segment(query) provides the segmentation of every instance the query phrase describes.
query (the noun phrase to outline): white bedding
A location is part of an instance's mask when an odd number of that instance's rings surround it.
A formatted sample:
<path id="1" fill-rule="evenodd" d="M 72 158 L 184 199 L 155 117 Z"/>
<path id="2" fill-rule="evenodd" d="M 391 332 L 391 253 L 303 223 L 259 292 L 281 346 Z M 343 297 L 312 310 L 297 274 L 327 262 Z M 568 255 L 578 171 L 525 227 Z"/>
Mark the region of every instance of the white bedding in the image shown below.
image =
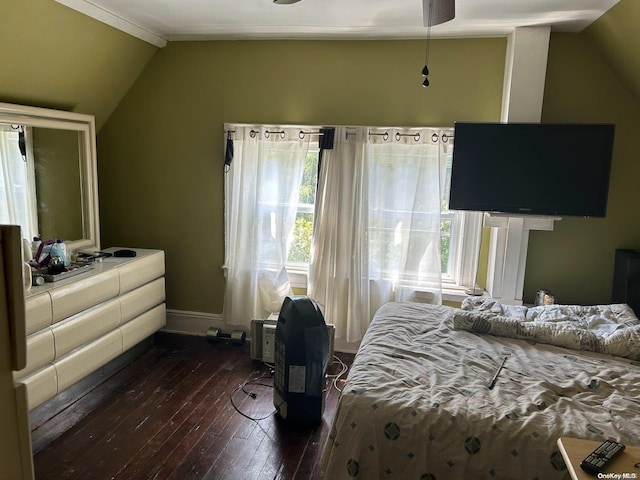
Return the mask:
<path id="1" fill-rule="evenodd" d="M 393 303 L 385 305 L 377 312 L 351 368 L 322 457 L 322 466 L 326 479 L 414 479 L 418 480 L 471 479 L 564 479 L 570 477 L 555 444 L 558 437 L 566 436 L 600 440 L 611 437 L 632 445 L 640 445 L 640 363 L 629 359 L 453 329 L 454 308 L 413 303 Z M 494 389 L 486 387 L 506 354 L 507 360 Z"/>
<path id="2" fill-rule="evenodd" d="M 499 336 L 516 338 L 566 347 L 572 349 L 600 352 L 640 360 L 640 322 L 628 305 L 621 304 L 581 306 L 577 305 L 553 305 L 530 307 L 501 305 L 495 298 L 469 297 L 454 315 L 454 328 Z"/>

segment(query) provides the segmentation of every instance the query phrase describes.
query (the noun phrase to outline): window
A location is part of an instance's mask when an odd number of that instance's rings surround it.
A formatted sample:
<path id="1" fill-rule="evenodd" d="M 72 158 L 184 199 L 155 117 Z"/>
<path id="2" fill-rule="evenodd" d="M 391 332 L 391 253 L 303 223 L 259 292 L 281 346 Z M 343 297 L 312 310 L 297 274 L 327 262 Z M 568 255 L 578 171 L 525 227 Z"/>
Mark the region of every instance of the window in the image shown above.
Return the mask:
<path id="1" fill-rule="evenodd" d="M 307 153 L 304 171 L 297 208 L 296 219 L 288 254 L 287 269 L 295 275 L 294 285 L 301 287 L 305 286 L 304 278 L 300 278 L 299 274 L 307 272 L 310 259 L 310 250 L 313 231 L 319 152 L 319 148 L 312 148 Z M 448 202 L 450 186 L 452 158 L 451 153 L 447 156 L 445 170 L 445 182 L 442 193 L 441 222 L 440 226 L 441 244 L 441 268 L 443 282 L 450 287 L 459 282 L 461 275 L 461 253 L 464 248 L 473 249 L 474 235 L 469 235 L 465 238 L 461 212 L 448 210 Z M 394 235 L 391 231 L 391 240 Z"/>
<path id="2" fill-rule="evenodd" d="M 447 155 L 445 166 L 445 179 L 444 186 L 442 190 L 441 225 L 440 229 L 441 233 L 441 268 L 443 280 L 452 282 L 455 281 L 457 253 L 458 251 L 457 247 L 460 239 L 459 218 L 460 213 L 449 210 L 449 197 L 451 177 L 452 161 L 452 152 Z"/>
<path id="3" fill-rule="evenodd" d="M 439 292 L 441 284 L 448 289 L 464 284 L 466 265 L 475 265 L 475 250 L 467 248 L 468 223 L 464 214 L 447 210 L 453 146 L 438 140 L 439 130 L 426 129 L 421 137 L 416 134 L 424 128 L 395 130 L 391 144 L 375 130 L 368 127 L 342 127 L 333 149 L 326 152 L 326 169 L 333 180 L 322 187 L 327 194 L 327 211 L 317 212 L 316 205 L 320 149 L 316 135 L 307 135 L 298 127 L 234 125 L 229 123 L 226 128 L 233 133 L 236 154 L 225 178 L 225 270 L 229 287 L 225 293 L 225 309 L 229 318 L 255 318 L 276 308 L 284 288 L 307 288 L 312 245 L 317 241 L 318 265 L 314 265 L 314 290 L 331 266 L 323 263 L 334 261 L 352 268 L 359 268 L 348 260 L 361 244 L 367 247 L 356 261 L 367 261 L 366 267 L 370 280 L 385 289 L 390 285 L 399 286 L 402 296 L 411 291 Z M 354 227 L 349 236 L 341 235 L 328 216 L 328 232 L 317 228 L 318 215 L 324 216 L 336 207 L 332 200 L 338 200 L 341 219 Z M 256 301 L 246 301 L 246 285 L 251 286 Z M 359 273 L 341 272 L 341 278 L 347 281 Z M 330 238 L 324 242 L 322 233 L 342 239 L 336 243 Z M 340 251 L 323 253 L 325 246 Z M 437 166 L 445 166 L 446 176 Z M 442 185 L 440 197 L 437 193 L 438 185 Z M 320 127 L 305 127 L 316 132 Z M 397 195 L 403 190 L 410 195 Z"/>
<path id="4" fill-rule="evenodd" d="M 441 215 L 441 265 L 443 280 L 449 280 L 453 281 L 455 277 L 455 272 L 457 245 L 459 239 L 458 214 L 444 209 Z"/>
<path id="5" fill-rule="evenodd" d="M 335 127 L 327 137 L 322 136 L 322 145 L 335 141 L 331 150 L 322 151 L 322 179 L 318 174 L 320 151 L 316 136 L 294 126 L 225 124 L 227 136 L 232 133 L 231 156 L 225 175 L 225 268 L 226 280 L 223 319 L 230 324 L 246 324 L 251 318 L 265 318 L 279 309 L 292 287 L 307 290 L 324 310 L 325 314 L 348 342 L 361 339 L 375 311 L 384 303 L 391 301 L 418 301 L 432 303 L 460 298 L 461 286 L 468 287 L 474 283 L 481 215 L 448 211 L 447 204 L 453 145 L 445 140 L 452 130 L 425 127 L 386 129 L 371 127 Z M 318 184 L 322 190 L 322 204 L 316 204 Z M 323 127 L 305 127 L 312 132 Z"/>
<path id="6" fill-rule="evenodd" d="M 310 253 L 313 230 L 318 169 L 319 149 L 315 148 L 308 151 L 306 155 L 304 170 L 297 208 L 292 240 L 289 247 L 287 263 L 287 267 L 293 270 L 305 271 L 308 267 L 310 259 Z"/>

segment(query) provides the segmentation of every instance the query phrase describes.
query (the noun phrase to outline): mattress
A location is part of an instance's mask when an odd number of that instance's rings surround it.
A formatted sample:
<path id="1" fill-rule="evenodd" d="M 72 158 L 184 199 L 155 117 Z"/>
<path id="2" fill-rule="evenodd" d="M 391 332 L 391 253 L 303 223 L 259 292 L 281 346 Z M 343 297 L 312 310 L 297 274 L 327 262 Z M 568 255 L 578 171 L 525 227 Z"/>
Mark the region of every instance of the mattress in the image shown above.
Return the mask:
<path id="1" fill-rule="evenodd" d="M 465 478 L 482 479 L 565 479 L 570 477 L 555 441 L 561 436 L 600 440 L 611 437 L 629 445 L 640 445 L 640 362 L 606 354 L 571 349 L 519 339 L 481 334 L 453 328 L 454 308 L 415 303 L 389 303 L 380 308 L 369 327 L 349 373 L 321 459 L 324 476 L 328 479 L 397 479 L 436 480 Z M 487 386 L 506 356 L 504 365 L 492 390 Z"/>

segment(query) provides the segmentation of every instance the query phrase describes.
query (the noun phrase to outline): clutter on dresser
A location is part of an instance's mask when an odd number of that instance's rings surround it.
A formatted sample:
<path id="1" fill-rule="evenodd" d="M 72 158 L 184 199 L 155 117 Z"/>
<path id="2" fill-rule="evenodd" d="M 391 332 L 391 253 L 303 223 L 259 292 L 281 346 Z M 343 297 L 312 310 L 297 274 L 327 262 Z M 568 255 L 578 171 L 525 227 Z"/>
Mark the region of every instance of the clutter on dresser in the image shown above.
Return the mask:
<path id="1" fill-rule="evenodd" d="M 30 253 L 27 248 L 28 242 L 25 241 L 23 255 L 31 269 L 31 285 L 41 285 L 47 282 L 54 282 L 74 276 L 83 273 L 92 268 L 88 262 L 77 261 L 72 262 L 73 253 L 68 251 L 64 240 L 59 238 L 57 239 L 42 240 L 36 235 L 30 245 Z"/>

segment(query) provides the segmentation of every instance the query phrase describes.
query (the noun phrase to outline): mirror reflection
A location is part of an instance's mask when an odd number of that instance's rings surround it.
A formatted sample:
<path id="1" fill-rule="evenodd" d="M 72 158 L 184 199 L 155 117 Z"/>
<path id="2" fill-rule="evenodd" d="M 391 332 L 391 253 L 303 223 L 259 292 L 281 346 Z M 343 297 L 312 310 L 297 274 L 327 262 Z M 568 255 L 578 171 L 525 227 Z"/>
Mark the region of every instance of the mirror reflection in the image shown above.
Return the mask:
<path id="1" fill-rule="evenodd" d="M 83 237 L 82 221 L 82 199 L 81 194 L 79 145 L 78 132 L 45 128 L 32 128 L 33 157 L 35 170 L 35 183 L 37 203 L 38 232 L 42 238 L 61 238 L 65 240 L 78 239 Z"/>
<path id="2" fill-rule="evenodd" d="M 31 240 L 36 235 L 46 239 L 55 238 L 74 240 L 83 237 L 82 220 L 82 205 L 80 171 L 79 133 L 75 131 L 46 128 L 0 124 L 0 173 L 0 193 L 5 200 L 0 208 L 0 223 L 17 224 L 21 226 L 24 238 Z"/>

